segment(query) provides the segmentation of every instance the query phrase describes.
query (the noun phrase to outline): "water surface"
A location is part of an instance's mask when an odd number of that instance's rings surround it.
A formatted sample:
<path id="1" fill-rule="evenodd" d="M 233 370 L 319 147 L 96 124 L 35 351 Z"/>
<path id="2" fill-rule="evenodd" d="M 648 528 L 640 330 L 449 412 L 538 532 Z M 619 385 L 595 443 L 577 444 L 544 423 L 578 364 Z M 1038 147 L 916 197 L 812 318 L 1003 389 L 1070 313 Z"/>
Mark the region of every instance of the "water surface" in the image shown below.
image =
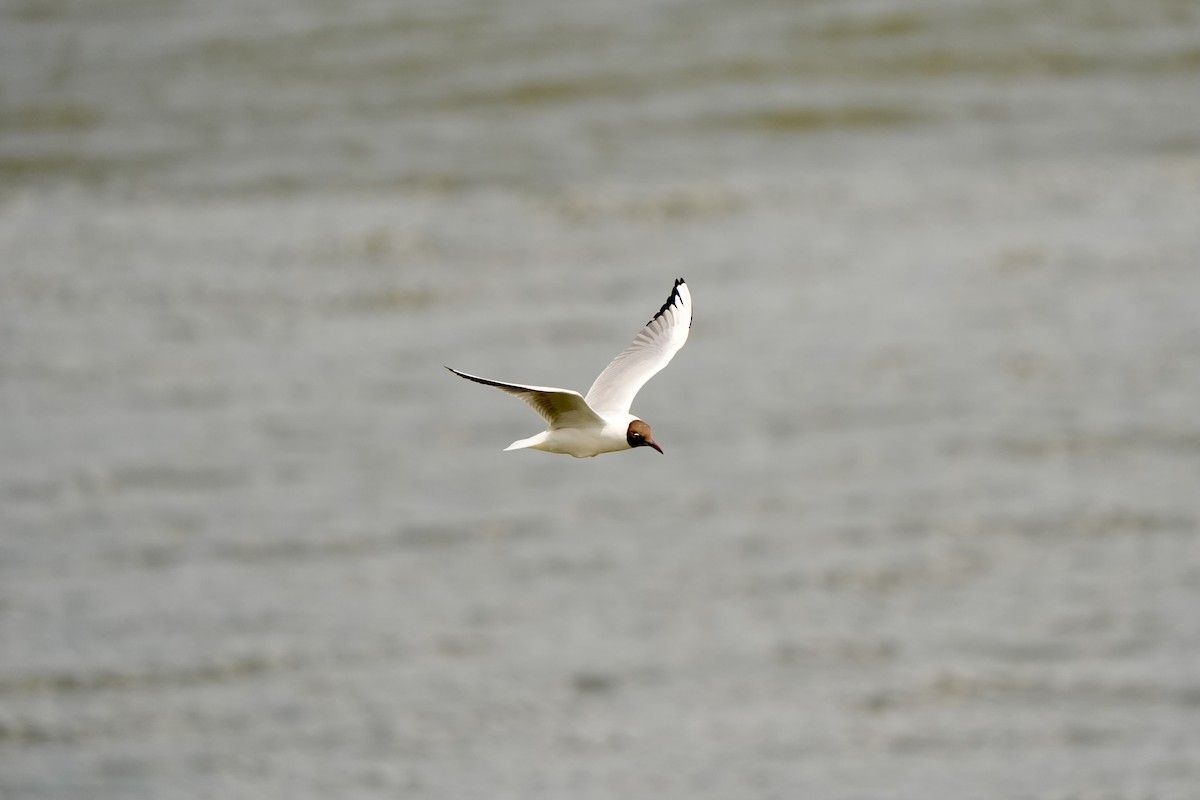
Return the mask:
<path id="1" fill-rule="evenodd" d="M 128 3 L 105 5 L 9 3 L 0 23 L 0 796 L 13 798 L 406 797 L 1188 798 L 1200 787 L 1200 500 L 1200 227 L 1200 10 L 1186 0 L 1040 3 L 449 3 Z M 579 461 L 500 449 L 539 430 L 539 419 L 509 397 L 454 379 L 443 363 L 490 377 L 584 389 L 683 275 L 692 287 L 697 315 L 690 343 L 634 404 L 666 448 Z"/>

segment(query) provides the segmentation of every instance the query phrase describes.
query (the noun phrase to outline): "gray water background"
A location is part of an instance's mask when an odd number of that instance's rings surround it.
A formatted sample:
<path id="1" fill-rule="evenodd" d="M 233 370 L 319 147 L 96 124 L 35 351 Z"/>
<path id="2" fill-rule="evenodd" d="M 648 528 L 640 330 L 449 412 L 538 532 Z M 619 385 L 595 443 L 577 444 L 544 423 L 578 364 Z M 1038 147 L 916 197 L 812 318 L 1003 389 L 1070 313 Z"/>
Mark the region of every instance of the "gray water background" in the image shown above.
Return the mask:
<path id="1" fill-rule="evenodd" d="M 1200 787 L 1200 5 L 1188 0 L 1017 2 L 466 2 L 22 2 L 0 9 L 0 798 L 1197 798 Z M 449 376 L 442 364 L 503 379 L 583 388 L 659 305 L 679 274 L 692 286 L 697 316 L 689 344 L 634 404 L 665 447 L 584 460 L 500 449 L 541 422 L 513 398 Z"/>

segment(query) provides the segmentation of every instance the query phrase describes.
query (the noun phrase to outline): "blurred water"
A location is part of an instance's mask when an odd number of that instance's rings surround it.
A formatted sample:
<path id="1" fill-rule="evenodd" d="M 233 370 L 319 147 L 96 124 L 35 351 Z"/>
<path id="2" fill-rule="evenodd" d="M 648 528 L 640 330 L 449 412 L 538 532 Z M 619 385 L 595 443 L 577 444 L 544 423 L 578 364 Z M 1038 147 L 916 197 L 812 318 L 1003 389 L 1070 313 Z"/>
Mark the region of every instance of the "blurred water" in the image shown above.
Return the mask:
<path id="1" fill-rule="evenodd" d="M 738 3 L 334 2 L 234 4 L 128 0 L 109 4 L 12 2 L 0 12 L 0 797 L 440 797 L 1184 798 L 1200 796 L 1200 422 L 1200 8 L 1191 1 Z M 448 376 L 442 363 L 503 379 L 583 388 L 665 298 L 674 276 L 687 277 L 697 306 L 691 342 L 634 404 L 666 448 L 581 461 L 499 449 L 541 428 L 519 402 Z"/>

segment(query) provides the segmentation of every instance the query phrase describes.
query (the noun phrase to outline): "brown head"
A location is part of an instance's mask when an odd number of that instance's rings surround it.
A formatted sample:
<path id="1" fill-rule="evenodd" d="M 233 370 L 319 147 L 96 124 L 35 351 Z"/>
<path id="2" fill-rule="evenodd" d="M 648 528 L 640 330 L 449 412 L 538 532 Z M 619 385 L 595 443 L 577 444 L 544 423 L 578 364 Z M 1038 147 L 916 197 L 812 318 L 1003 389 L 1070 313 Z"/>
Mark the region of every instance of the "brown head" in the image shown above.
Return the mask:
<path id="1" fill-rule="evenodd" d="M 629 425 L 627 431 L 627 441 L 630 447 L 634 448 L 642 446 L 649 446 L 661 453 L 664 453 L 662 449 L 653 439 L 652 433 L 649 425 L 642 421 L 635 419 Z"/>

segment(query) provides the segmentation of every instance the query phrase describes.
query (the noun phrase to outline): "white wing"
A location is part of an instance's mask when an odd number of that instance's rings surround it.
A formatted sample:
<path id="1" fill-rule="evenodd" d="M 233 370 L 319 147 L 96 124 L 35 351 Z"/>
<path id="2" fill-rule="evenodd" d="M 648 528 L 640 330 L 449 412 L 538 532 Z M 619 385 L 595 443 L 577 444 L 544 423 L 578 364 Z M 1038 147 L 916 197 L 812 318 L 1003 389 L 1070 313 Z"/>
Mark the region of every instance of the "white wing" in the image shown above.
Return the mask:
<path id="1" fill-rule="evenodd" d="M 522 385 L 500 382 L 468 374 L 446 367 L 450 371 L 463 378 L 482 384 L 498 388 L 523 400 L 549 422 L 549 429 L 598 426 L 603 426 L 603 421 L 592 409 L 578 392 L 557 388 Z"/>
<path id="2" fill-rule="evenodd" d="M 632 343 L 616 356 L 597 378 L 586 395 L 586 404 L 600 412 L 628 413 L 636 394 L 647 381 L 666 366 L 674 355 L 686 342 L 691 326 L 693 313 L 690 291 L 681 277 L 676 280 L 671 294 L 660 310 L 635 337 Z"/>

